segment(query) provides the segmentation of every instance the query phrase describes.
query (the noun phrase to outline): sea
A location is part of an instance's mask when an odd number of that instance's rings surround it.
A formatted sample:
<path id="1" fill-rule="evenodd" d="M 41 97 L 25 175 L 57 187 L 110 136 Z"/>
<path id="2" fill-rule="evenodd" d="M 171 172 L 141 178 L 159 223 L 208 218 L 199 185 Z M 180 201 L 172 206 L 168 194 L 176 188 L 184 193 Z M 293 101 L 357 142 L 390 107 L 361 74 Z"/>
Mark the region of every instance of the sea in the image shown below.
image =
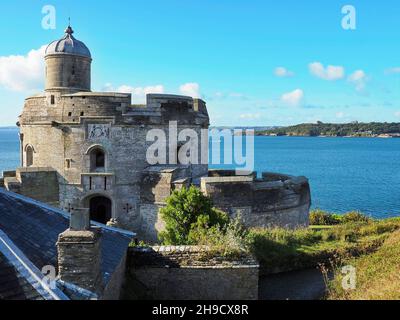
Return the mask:
<path id="1" fill-rule="evenodd" d="M 312 194 L 312 208 L 318 208 L 332 212 L 341 213 L 357 210 L 376 218 L 383 218 L 400 216 L 400 139 L 362 138 L 292 137 L 276 137 L 256 136 L 254 142 L 254 169 L 259 172 L 276 172 L 300 176 L 305 176 L 309 178 Z M 18 130 L 14 128 L 0 128 L 0 172 L 13 169 L 19 166 L 19 145 Z M 229 168 L 229 165 L 219 166 L 213 164 L 212 168 Z M 210 144 L 212 149 L 219 147 L 214 144 Z"/>

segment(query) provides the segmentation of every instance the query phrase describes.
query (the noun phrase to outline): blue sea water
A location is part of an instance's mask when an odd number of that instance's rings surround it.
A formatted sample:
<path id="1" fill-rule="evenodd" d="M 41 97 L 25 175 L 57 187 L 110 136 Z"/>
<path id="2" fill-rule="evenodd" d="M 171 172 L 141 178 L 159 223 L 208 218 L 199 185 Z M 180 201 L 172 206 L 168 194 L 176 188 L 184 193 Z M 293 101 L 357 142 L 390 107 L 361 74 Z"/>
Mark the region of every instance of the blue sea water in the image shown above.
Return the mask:
<path id="1" fill-rule="evenodd" d="M 339 213 L 343 213 L 353 210 L 358 210 L 377 218 L 400 216 L 400 139 L 360 138 L 331 138 L 309 137 L 261 137 L 255 137 L 255 170 L 259 172 L 269 171 L 309 177 L 312 194 L 313 207 Z M 230 166 L 214 166 L 214 168 L 227 168 Z M 212 151 L 217 146 L 213 145 Z"/>
<path id="2" fill-rule="evenodd" d="M 400 216 L 400 139 L 350 138 L 270 137 L 255 137 L 255 170 L 259 172 L 268 171 L 284 173 L 295 175 L 303 175 L 309 178 L 312 192 L 313 207 L 340 213 L 352 210 L 359 210 L 378 218 L 393 216 Z M 18 129 L 0 129 L 0 171 L 13 169 L 19 166 L 19 152 Z"/>
<path id="3" fill-rule="evenodd" d="M 0 176 L 2 176 L 2 172 L 6 170 L 13 170 L 20 165 L 19 148 L 19 143 L 18 130 L 13 128 L 7 129 L 9 128 L 0 128 Z"/>

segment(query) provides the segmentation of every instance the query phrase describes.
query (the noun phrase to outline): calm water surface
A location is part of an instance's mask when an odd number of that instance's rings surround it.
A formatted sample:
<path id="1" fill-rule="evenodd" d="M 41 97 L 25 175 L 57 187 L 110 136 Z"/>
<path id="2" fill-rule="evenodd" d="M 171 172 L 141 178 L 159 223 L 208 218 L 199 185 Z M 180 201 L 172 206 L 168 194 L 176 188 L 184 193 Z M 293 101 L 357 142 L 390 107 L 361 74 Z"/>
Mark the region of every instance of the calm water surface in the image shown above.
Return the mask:
<path id="1" fill-rule="evenodd" d="M 309 178 L 312 191 L 313 207 L 340 213 L 352 210 L 359 210 L 376 217 L 400 216 L 400 139 L 358 138 L 264 137 L 255 137 L 255 170 L 259 172 L 268 171 L 284 173 L 295 175 L 303 175 Z"/>
<path id="2" fill-rule="evenodd" d="M 345 212 L 351 210 L 360 210 L 375 217 L 400 216 L 400 139 L 348 138 L 319 138 L 297 137 L 255 137 L 255 171 L 270 171 L 298 175 L 304 175 L 310 179 L 314 208 L 320 208 L 335 212 Z M 19 164 L 19 150 L 18 131 L 14 129 L 0 129 L 0 172 L 16 168 Z"/>

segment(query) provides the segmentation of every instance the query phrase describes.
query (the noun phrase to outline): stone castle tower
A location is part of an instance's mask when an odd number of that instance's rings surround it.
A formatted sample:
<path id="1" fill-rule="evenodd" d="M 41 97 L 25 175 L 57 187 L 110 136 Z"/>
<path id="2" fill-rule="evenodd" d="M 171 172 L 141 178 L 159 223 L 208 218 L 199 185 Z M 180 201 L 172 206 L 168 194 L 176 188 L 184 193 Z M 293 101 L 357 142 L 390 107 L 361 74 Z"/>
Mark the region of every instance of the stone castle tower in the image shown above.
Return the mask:
<path id="1" fill-rule="evenodd" d="M 42 176 L 35 187 L 42 190 L 32 197 L 55 204 L 68 211 L 84 208 L 89 208 L 93 220 L 103 223 L 112 223 L 145 234 L 153 234 L 157 219 L 157 200 L 142 192 L 149 192 L 150 182 L 164 174 L 175 181 L 184 178 L 193 180 L 207 173 L 208 165 L 174 166 L 169 165 L 154 167 L 150 167 L 146 160 L 146 150 L 152 143 L 146 141 L 146 134 L 151 129 L 160 129 L 168 132 L 169 120 L 176 120 L 179 128 L 191 128 L 198 131 L 209 126 L 209 120 L 205 104 L 202 100 L 181 96 L 157 94 L 147 96 L 147 105 L 131 105 L 131 95 L 120 93 L 103 93 L 91 92 L 91 53 L 85 44 L 74 37 L 74 32 L 69 25 L 62 39 L 52 42 L 45 51 L 46 74 L 45 93 L 27 98 L 20 120 L 21 160 L 20 180 L 26 180 L 20 187 L 27 189 L 29 178 L 36 181 L 40 171 Z M 25 190 L 20 192 L 30 195 L 34 190 Z"/>
<path id="2" fill-rule="evenodd" d="M 38 95 L 26 98 L 23 111 L 19 119 L 21 167 L 14 171 L 4 172 L 0 184 L 9 190 L 58 207 L 70 213 L 81 210 L 89 210 L 91 220 L 131 230 L 137 233 L 141 239 L 156 240 L 158 231 L 164 226 L 159 216 L 159 209 L 173 190 L 192 184 L 196 185 L 213 200 L 215 206 L 234 216 L 240 213 L 246 225 L 261 227 L 271 226 L 294 227 L 308 224 L 308 215 L 311 201 L 309 184 L 307 178 L 271 173 L 263 173 L 260 179 L 255 172 L 245 176 L 236 176 L 234 171 L 208 170 L 207 160 L 196 164 L 180 164 L 177 159 L 167 164 L 149 165 L 147 151 L 154 141 L 147 141 L 149 131 L 153 129 L 164 132 L 168 142 L 166 153 L 175 157 L 182 146 L 177 140 L 177 133 L 190 128 L 202 141 L 196 146 L 201 157 L 208 156 L 208 136 L 203 136 L 209 127 L 209 118 L 205 101 L 191 97 L 162 94 L 148 94 L 146 105 L 131 105 L 131 94 L 91 91 L 91 70 L 92 56 L 86 45 L 73 36 L 74 32 L 69 25 L 61 39 L 53 42 L 47 47 L 45 55 L 46 69 L 45 91 Z M 175 130 L 169 130 L 172 122 L 176 125 Z"/>

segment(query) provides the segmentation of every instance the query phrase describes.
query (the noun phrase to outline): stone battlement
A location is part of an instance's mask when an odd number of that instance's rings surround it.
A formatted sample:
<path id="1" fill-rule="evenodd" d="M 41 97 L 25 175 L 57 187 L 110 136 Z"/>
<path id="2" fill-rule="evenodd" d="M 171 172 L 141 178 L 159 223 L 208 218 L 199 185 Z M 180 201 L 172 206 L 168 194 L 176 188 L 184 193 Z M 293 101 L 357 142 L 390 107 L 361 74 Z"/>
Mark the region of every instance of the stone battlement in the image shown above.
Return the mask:
<path id="1" fill-rule="evenodd" d="M 308 179 L 304 177 L 296 177 L 282 174 L 265 172 L 260 179 L 256 178 L 256 174 L 252 173 L 246 176 L 230 176 L 222 171 L 211 171 L 211 177 L 201 177 L 201 189 L 203 193 L 211 197 L 215 206 L 233 216 L 240 214 L 245 224 L 250 227 L 267 227 L 276 226 L 292 228 L 296 228 L 300 226 L 308 226 L 308 221 L 309 209 L 311 205 L 311 194 Z"/>
<path id="2" fill-rule="evenodd" d="M 59 94 L 52 92 L 46 94 L 29 97 L 25 101 L 24 111 L 20 119 L 20 124 L 39 124 L 64 123 L 80 125 L 91 118 L 112 117 L 114 122 L 129 125 L 146 123 L 151 124 L 166 124 L 170 121 L 176 120 L 184 124 L 199 124 L 207 126 L 209 121 L 206 106 L 204 101 L 185 96 L 162 94 L 147 94 L 147 105 L 131 105 L 131 94 L 117 93 L 87 92 L 80 92 L 69 94 Z"/>

